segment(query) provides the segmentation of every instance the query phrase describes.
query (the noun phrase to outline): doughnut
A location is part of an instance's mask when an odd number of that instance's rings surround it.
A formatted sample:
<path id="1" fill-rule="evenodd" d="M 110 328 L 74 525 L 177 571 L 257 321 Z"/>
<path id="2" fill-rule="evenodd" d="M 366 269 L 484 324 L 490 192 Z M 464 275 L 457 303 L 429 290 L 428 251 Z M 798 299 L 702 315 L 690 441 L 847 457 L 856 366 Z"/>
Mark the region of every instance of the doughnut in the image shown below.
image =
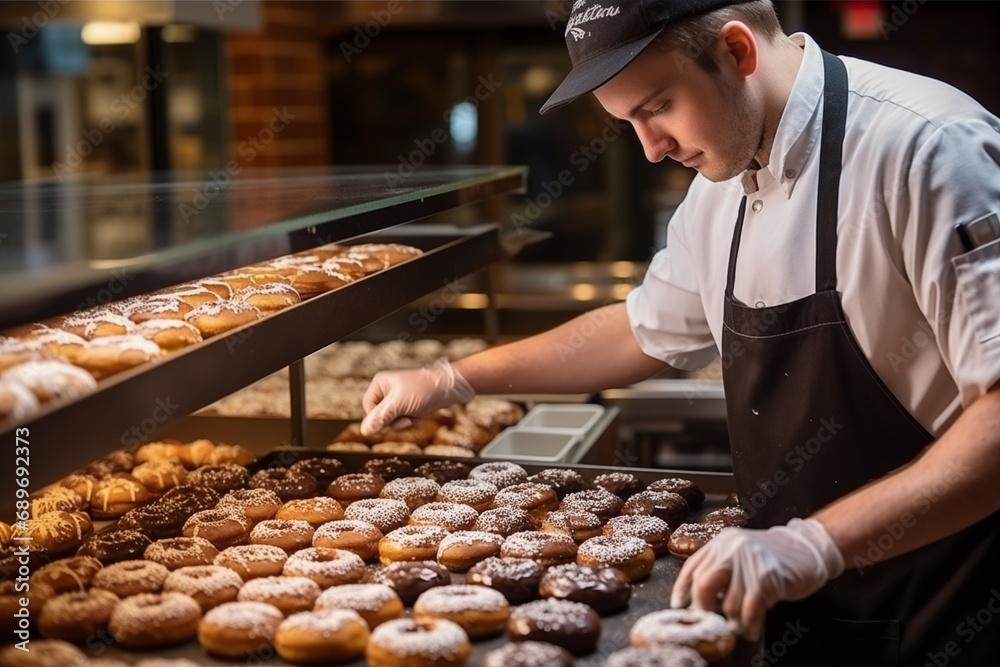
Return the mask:
<path id="1" fill-rule="evenodd" d="M 87 591 L 80 591 L 61 594 L 47 601 L 41 611 L 38 621 L 38 630 L 44 637 L 82 643 L 106 629 L 112 612 L 119 602 L 119 597 L 107 590 L 97 588 Z"/>
<path id="2" fill-rule="evenodd" d="M 355 473 L 340 476 L 328 486 L 326 494 L 339 502 L 345 509 L 356 500 L 378 497 L 385 484 L 384 480 L 379 476 L 367 473 Z"/>
<path id="3" fill-rule="evenodd" d="M 156 562 L 144 560 L 130 560 L 111 564 L 98 571 L 94 576 L 92 583 L 93 589 L 104 589 L 121 598 L 142 593 L 156 593 L 160 591 L 170 572 L 166 567 Z"/>
<path id="4" fill-rule="evenodd" d="M 330 609 L 323 611 L 310 611 L 293 614 L 281 622 L 274 635 L 274 644 L 278 654 L 284 660 L 297 664 L 327 664 L 332 655 L 339 662 L 348 662 L 361 657 L 369 640 L 370 632 L 367 624 L 357 612 L 341 609 Z"/>
<path id="5" fill-rule="evenodd" d="M 314 529 L 328 522 L 344 519 L 345 515 L 344 510 L 336 500 L 328 497 L 321 496 L 313 498 L 290 500 L 278 509 L 275 519 L 296 520 L 307 521 Z"/>
<path id="6" fill-rule="evenodd" d="M 88 506 L 91 499 L 101 479 L 95 475 L 87 473 L 73 473 L 61 479 L 58 486 L 67 488 L 73 491 L 82 498 Z"/>
<path id="7" fill-rule="evenodd" d="M 665 491 L 653 491 L 648 489 L 631 497 L 621 508 L 621 513 L 628 515 L 636 514 L 657 516 L 673 528 L 683 523 L 689 513 L 689 508 L 683 497 L 676 493 Z"/>
<path id="8" fill-rule="evenodd" d="M 73 364 L 89 372 L 94 378 L 99 380 L 138 366 L 161 356 L 161 350 L 157 344 L 141 336 L 135 335 L 109 336 L 87 341 L 83 348 L 73 356 Z"/>
<path id="9" fill-rule="evenodd" d="M 302 299 L 308 299 L 331 290 L 341 287 L 353 281 L 350 275 L 339 270 L 339 265 L 302 265 L 293 278 L 292 285 L 300 294 Z"/>
<path id="10" fill-rule="evenodd" d="M 92 531 L 92 523 L 89 516 L 83 512 L 72 512 L 54 511 L 33 519 L 16 523 L 12 529 L 11 543 L 23 543 L 22 540 L 43 548 L 53 555 L 60 554 L 79 547 Z"/>
<path id="11" fill-rule="evenodd" d="M 612 567 L 621 570 L 632 582 L 648 577 L 655 562 L 655 554 L 643 538 L 625 536 L 619 537 L 610 537 L 601 535 L 589 539 L 580 544 L 577 556 L 577 563 L 597 568 Z"/>
<path id="12" fill-rule="evenodd" d="M 311 546 L 315 529 L 307 522 L 299 520 L 272 519 L 260 522 L 252 528 L 249 537 L 249 544 L 277 546 L 289 554 Z"/>
<path id="13" fill-rule="evenodd" d="M 220 494 L 212 489 L 185 484 L 174 488 L 166 492 L 157 502 L 158 504 L 173 507 L 185 514 L 189 515 L 201 511 L 214 508 L 220 500 Z"/>
<path id="14" fill-rule="evenodd" d="M 725 526 L 730 527 L 745 527 L 749 522 L 749 516 L 745 511 L 738 507 L 724 507 L 708 513 L 702 518 L 701 523 L 720 523 Z"/>
<path id="15" fill-rule="evenodd" d="M 560 501 L 568 494 L 584 490 L 588 486 L 585 480 L 577 471 L 567 468 L 549 468 L 544 469 L 528 478 L 528 481 L 534 483 L 547 484 L 554 489 Z"/>
<path id="16" fill-rule="evenodd" d="M 545 515 L 559 507 L 559 501 L 554 490 L 548 485 L 526 482 L 524 483 L 511 485 L 499 490 L 494 499 L 494 507 L 515 507 L 527 511 L 536 520 L 536 525 L 540 524 Z"/>
<path id="17" fill-rule="evenodd" d="M 535 529 L 534 519 L 524 510 L 511 507 L 500 507 L 482 512 L 477 519 L 472 529 L 493 532 L 506 537 L 519 532 L 531 531 Z"/>
<path id="18" fill-rule="evenodd" d="M 601 621 L 596 612 L 586 604 L 566 600 L 544 599 L 526 603 L 513 609 L 507 625 L 507 635 L 513 641 L 541 641 L 557 645 L 577 655 L 591 652 L 596 645 L 601 629 Z"/>
<path id="19" fill-rule="evenodd" d="M 432 444 L 423 448 L 423 454 L 429 456 L 433 456 L 457 458 L 471 458 L 475 456 L 475 452 L 468 448 L 455 445 Z"/>
<path id="20" fill-rule="evenodd" d="M 49 512 L 57 511 L 66 512 L 73 512 L 86 510 L 88 502 L 72 489 L 60 486 L 50 488 L 36 496 L 29 497 L 29 515 L 33 518 L 37 518 Z"/>
<path id="21" fill-rule="evenodd" d="M 179 510 L 175 502 L 152 502 L 152 503 L 129 510 L 119 520 L 117 526 L 120 529 L 136 530 L 153 539 L 162 539 L 180 536 L 187 514 Z"/>
<path id="22" fill-rule="evenodd" d="M 250 520 L 255 524 L 275 517 L 277 512 L 282 506 L 282 501 L 274 491 L 261 488 L 252 488 L 250 489 L 238 489 L 227 493 L 221 498 L 215 508 L 219 509 L 231 507 L 237 507 L 242 509 Z"/>
<path id="23" fill-rule="evenodd" d="M 271 648 L 275 632 L 280 623 L 284 620 L 284 616 L 278 609 L 266 603 L 246 601 L 247 602 L 228 602 L 212 609 L 204 615 L 198 627 L 198 640 L 204 650 L 211 655 L 232 659 L 251 658 L 258 656 Z"/>
<path id="24" fill-rule="evenodd" d="M 94 576 L 103 566 L 97 559 L 90 557 L 81 557 L 77 556 L 57 560 L 44 565 L 34 572 L 31 577 L 31 586 L 38 584 L 50 586 L 56 594 L 61 593 L 83 591 L 90 587 Z"/>
<path id="25" fill-rule="evenodd" d="M 617 496 L 600 487 L 567 494 L 561 502 L 559 508 L 563 511 L 585 511 L 597 515 L 604 524 L 611 518 L 618 515 L 623 506 L 623 501 Z"/>
<path id="26" fill-rule="evenodd" d="M 399 478 L 413 476 L 413 467 L 411 463 L 394 457 L 384 458 L 370 459 L 364 462 L 361 468 L 361 473 L 367 473 L 376 475 L 380 477 L 386 482 Z"/>
<path id="27" fill-rule="evenodd" d="M 269 284 L 249 286 L 238 291 L 233 295 L 233 299 L 243 301 L 254 307 L 264 315 L 270 314 L 301 302 L 301 295 L 290 285 L 279 283 L 269 283 Z"/>
<path id="28" fill-rule="evenodd" d="M 630 647 L 611 654 L 605 663 L 605 667 L 707 667 L 708 663 L 701 656 L 698 652 L 690 648 L 683 646 L 664 645 L 653 649 L 638 649 Z"/>
<path id="29" fill-rule="evenodd" d="M 203 338 L 197 328 L 180 319 L 149 319 L 136 324 L 134 333 L 151 341 L 157 345 L 165 352 L 172 352 L 202 342 Z"/>
<path id="30" fill-rule="evenodd" d="M 126 450 L 120 449 L 111 452 L 84 467 L 81 472 L 94 474 L 99 477 L 123 476 L 131 479 L 130 475 L 119 475 L 115 473 L 128 473 L 136 464 L 134 453 Z"/>
<path id="31" fill-rule="evenodd" d="M 146 560 L 159 563 L 171 571 L 185 567 L 204 565 L 211 565 L 220 552 L 212 543 L 201 537 L 175 537 L 155 541 L 146 548 L 142 557 Z"/>
<path id="32" fill-rule="evenodd" d="M 196 468 L 208 465 L 222 465 L 214 463 L 211 459 L 216 449 L 216 445 L 212 441 L 205 439 L 200 439 L 181 445 L 177 447 L 177 455 L 183 465 L 189 468 Z"/>
<path id="33" fill-rule="evenodd" d="M 542 532 L 566 535 L 578 543 L 602 533 L 602 523 L 600 518 L 590 512 L 580 511 L 554 511 L 547 514 L 544 518 L 539 529 Z"/>
<path id="34" fill-rule="evenodd" d="M 502 461 L 479 464 L 470 470 L 469 479 L 477 479 L 487 481 L 494 484 L 499 490 L 513 485 L 527 482 L 527 473 L 522 467 L 514 463 Z"/>
<path id="35" fill-rule="evenodd" d="M 695 650 L 708 662 L 717 662 L 731 653 L 735 646 L 736 639 L 725 617 L 710 611 L 690 609 L 666 609 L 647 614 L 639 618 L 632 627 L 629 633 L 629 641 L 632 647 L 642 649 L 660 648 L 666 645 L 686 646 Z"/>
<path id="36" fill-rule="evenodd" d="M 179 299 L 184 302 L 194 307 L 205 304 L 216 303 L 231 296 L 231 290 L 226 284 L 226 291 L 224 295 L 201 284 L 195 283 L 185 283 L 166 288 L 152 294 L 152 299 L 161 296 L 166 296 Z"/>
<path id="37" fill-rule="evenodd" d="M 322 488 L 328 487 L 331 482 L 338 477 L 346 473 L 343 465 L 338 459 L 329 457 L 315 457 L 313 458 L 305 458 L 298 461 L 289 466 L 289 470 L 308 474 L 314 477 Z"/>
<path id="38" fill-rule="evenodd" d="M 668 549 L 671 555 L 681 560 L 685 560 L 728 527 L 721 523 L 685 523 L 678 526 L 671 535 L 668 542 Z"/>
<path id="39" fill-rule="evenodd" d="M 183 643 L 196 637 L 198 624 L 201 617 L 201 609 L 198 603 L 189 596 L 175 592 L 166 592 L 159 594 L 150 593 L 133 596 L 121 601 L 112 612 L 109 623 L 109 630 L 119 644 L 129 648 L 154 648 Z"/>
<path id="40" fill-rule="evenodd" d="M 184 319 L 198 329 L 203 338 L 208 338 L 255 321 L 261 317 L 260 311 L 244 301 L 230 299 L 230 300 L 207 303 L 197 306 L 185 315 Z"/>
<path id="41" fill-rule="evenodd" d="M 44 403 L 54 400 L 68 400 L 88 394 L 97 389 L 97 383 L 93 376 L 83 369 L 63 361 L 45 359 L 41 360 L 28 361 L 9 368 L 3 372 L 3 379 L 9 382 L 19 384 L 31 391 L 39 402 Z"/>
<path id="42" fill-rule="evenodd" d="M 354 442 L 345 441 L 341 442 L 335 442 L 329 443 L 326 447 L 326 451 L 337 452 L 344 452 L 367 453 L 371 452 L 370 446 L 360 442 Z"/>
<path id="43" fill-rule="evenodd" d="M 450 502 L 434 502 L 419 507 L 409 516 L 409 524 L 414 525 L 430 525 L 439 526 L 449 531 L 459 531 L 471 529 L 480 514 L 474 509 L 466 505 Z"/>
<path id="44" fill-rule="evenodd" d="M 548 567 L 558 564 L 572 562 L 576 559 L 578 547 L 572 539 L 563 535 L 533 531 L 524 531 L 506 537 L 501 549 L 501 558 L 531 558 L 544 567 Z"/>
<path id="45" fill-rule="evenodd" d="M 433 480 L 439 485 L 443 485 L 448 482 L 467 478 L 470 470 L 469 466 L 459 461 L 445 460 L 434 460 L 422 464 L 415 469 L 415 474 Z"/>
<path id="46" fill-rule="evenodd" d="M 251 602 L 266 603 L 276 608 L 285 616 L 312 609 L 321 592 L 320 586 L 310 578 L 298 576 L 268 576 L 250 580 L 245 583 L 238 593 L 237 599 L 242 602 Z"/>
<path id="47" fill-rule="evenodd" d="M 623 501 L 627 501 L 631 497 L 637 493 L 645 489 L 646 485 L 634 475 L 630 473 L 618 472 L 600 474 L 593 479 L 592 484 L 594 488 L 601 488 L 620 497 Z"/>
<path id="48" fill-rule="evenodd" d="M 203 613 L 219 605 L 236 599 L 243 582 L 242 578 L 235 572 L 225 567 L 212 565 L 205 565 L 180 568 L 169 573 L 163 585 L 164 593 L 182 593 L 197 602 Z"/>
<path id="49" fill-rule="evenodd" d="M 0 379 L 0 420 L 10 419 L 15 420 L 20 420 L 34 413 L 40 408 L 40 404 L 34 393 L 21 383 Z"/>
<path id="50" fill-rule="evenodd" d="M 493 588 L 503 594 L 511 605 L 519 605 L 539 598 L 539 583 L 546 569 L 531 558 L 506 558 L 490 557 L 473 566 L 466 575 L 466 582 Z"/>
<path id="51" fill-rule="evenodd" d="M 83 667 L 88 664 L 87 656 L 77 647 L 63 640 L 55 639 L 31 640 L 30 651 L 24 651 L 12 644 L 5 646 L 0 652 L 0 665 L 7 667 Z"/>
<path id="52" fill-rule="evenodd" d="M 404 618 L 383 623 L 372 632 L 365 654 L 368 667 L 414 667 L 422 665 L 437 667 L 463 667 L 471 652 L 471 645 L 465 631 L 456 623 L 442 619 L 429 619 L 420 621 Z"/>
<path id="53" fill-rule="evenodd" d="M 184 484 L 187 478 L 187 470 L 178 461 L 166 459 L 143 462 L 133 468 L 130 474 L 152 494 L 156 496 L 161 496 L 168 490 L 176 486 Z"/>
<path id="54" fill-rule="evenodd" d="M 420 506 L 434 501 L 437 497 L 440 486 L 432 480 L 418 476 L 397 478 L 387 482 L 380 493 L 380 497 L 404 501 L 411 512 Z"/>
<path id="55" fill-rule="evenodd" d="M 413 606 L 413 617 L 416 622 L 434 619 L 445 619 L 459 624 L 471 640 L 497 634 L 503 631 L 510 616 L 510 607 L 505 597 L 497 591 L 487 587 L 471 585 L 448 585 L 431 589 L 420 595 Z"/>
<path id="56" fill-rule="evenodd" d="M 204 462 L 204 464 L 217 465 L 229 463 L 246 466 L 254 460 L 254 455 L 247 449 L 239 445 L 234 445 L 221 443 L 213 446 Z"/>
<path id="57" fill-rule="evenodd" d="M 188 476 L 187 483 L 194 486 L 209 488 L 220 494 L 224 494 L 246 487 L 249 479 L 249 474 L 245 467 L 237 464 L 228 463 L 216 465 L 203 465 L 192 470 Z"/>
<path id="58" fill-rule="evenodd" d="M 371 445 L 371 450 L 373 454 L 397 456 L 401 455 L 406 456 L 420 455 L 424 453 L 424 449 L 417 444 L 406 442 L 400 442 L 388 441 Z"/>
<path id="59" fill-rule="evenodd" d="M 368 522 L 353 520 L 337 520 L 325 524 L 319 527 L 314 534 L 313 541 L 313 546 L 319 548 L 341 549 L 354 553 L 367 562 L 378 558 L 378 546 L 383 534 L 378 528 Z"/>
<path id="60" fill-rule="evenodd" d="M 394 589 L 406 606 L 412 606 L 421 593 L 432 588 L 451 584 L 451 576 L 448 570 L 435 561 L 428 560 L 424 561 L 398 561 L 390 564 L 374 573 L 370 579 L 371 583 L 380 583 Z"/>
<path id="61" fill-rule="evenodd" d="M 27 629 L 20 626 L 20 618 L 14 615 L 17 613 L 24 614 L 23 609 L 27 609 L 28 615 L 27 619 L 28 629 L 32 629 L 36 626 L 40 613 L 47 602 L 56 596 L 55 592 L 48 586 L 43 584 L 31 585 L 30 591 L 23 591 L 25 583 L 15 581 L 14 576 L 26 576 L 26 571 L 16 568 L 10 573 L 10 579 L 0 581 L 0 632 L 3 632 L 4 642 L 12 639 L 15 635 L 15 631 Z M 20 604 L 26 596 L 28 605 Z M 33 560 L 29 555 L 29 561 Z"/>
<path id="62" fill-rule="evenodd" d="M 302 576 L 312 579 L 322 588 L 360 581 L 365 573 L 364 561 L 358 555 L 348 551 L 334 548 L 311 547 L 292 554 L 285 563 L 283 574 L 287 576 Z"/>
<path id="63" fill-rule="evenodd" d="M 180 444 L 173 442 L 151 442 L 142 445 L 136 450 L 135 457 L 137 463 L 141 463 L 163 459 L 175 459 L 180 460 L 179 453 Z"/>
<path id="64" fill-rule="evenodd" d="M 603 616 L 614 613 L 628 606 L 632 591 L 630 580 L 621 570 L 611 567 L 593 567 L 571 563 L 550 567 L 542 577 L 539 586 L 539 592 L 543 598 L 563 599 L 586 604 Z"/>
<path id="65" fill-rule="evenodd" d="M 387 565 L 392 562 L 400 561 L 435 560 L 440 543 L 450 533 L 446 529 L 436 526 L 423 526 L 407 525 L 387 533 L 379 542 L 379 557 L 382 565 Z"/>
<path id="66" fill-rule="evenodd" d="M 494 498 L 499 491 L 495 484 L 484 480 L 470 479 L 448 481 L 440 487 L 436 499 L 441 502 L 459 503 L 467 505 L 479 512 L 492 508 Z"/>
<path id="67" fill-rule="evenodd" d="M 648 486 L 648 490 L 655 491 L 664 491 L 676 493 L 684 498 L 691 510 L 696 510 L 700 508 L 705 499 L 705 495 L 702 489 L 692 481 L 681 478 L 665 478 L 653 482 Z"/>
<path id="68" fill-rule="evenodd" d="M 141 558 L 144 551 L 152 542 L 148 537 L 137 531 L 131 530 L 114 530 L 93 535 L 81 544 L 75 555 L 97 558 L 104 566 L 121 561 Z"/>
<path id="69" fill-rule="evenodd" d="M 390 243 L 386 244 L 367 243 L 350 246 L 346 246 L 341 254 L 336 259 L 359 259 L 363 265 L 366 273 L 374 272 L 389 268 L 394 265 L 423 254 L 421 250 L 407 245 Z"/>
<path id="70" fill-rule="evenodd" d="M 375 526 L 384 534 L 406 525 L 410 517 L 410 509 L 404 501 L 390 498 L 369 498 L 355 501 L 344 510 L 345 519 L 365 521 Z"/>
<path id="71" fill-rule="evenodd" d="M 137 324 L 152 320 L 168 319 L 173 320 L 184 320 L 194 307 L 178 298 L 162 295 L 154 298 L 139 298 L 124 300 L 115 304 L 116 308 L 132 321 Z"/>
<path id="72" fill-rule="evenodd" d="M 237 544 L 245 543 L 250 534 L 253 524 L 243 511 L 234 507 L 225 508 L 199 511 L 189 517 L 183 527 L 182 532 L 185 537 L 202 537 L 212 543 L 216 548 L 221 550 Z"/>
<path id="73" fill-rule="evenodd" d="M 437 561 L 452 571 L 465 571 L 477 563 L 487 558 L 498 556 L 505 538 L 497 534 L 484 531 L 458 531 L 450 534 L 444 538 L 438 548 Z"/>
<path id="74" fill-rule="evenodd" d="M 347 609 L 355 611 L 365 620 L 372 629 L 385 622 L 401 617 L 404 611 L 404 604 L 394 589 L 384 584 L 372 583 L 362 583 L 337 586 L 324 591 L 315 602 L 315 611 L 322 611 L 328 609 Z"/>
<path id="75" fill-rule="evenodd" d="M 637 515 L 622 515 L 609 520 L 603 529 L 603 534 L 609 537 L 636 537 L 645 540 L 657 558 L 668 553 L 668 544 L 672 531 L 667 523 L 655 516 Z"/>
<path id="76" fill-rule="evenodd" d="M 332 443 L 357 443 L 369 446 L 382 440 L 377 434 L 369 437 L 362 434 L 360 429 L 361 421 L 356 422 L 352 422 L 332 439 Z"/>
<path id="77" fill-rule="evenodd" d="M 12 529 L 10 525 L 4 522 L 0 522 L 0 548 L 6 547 L 10 544 L 12 536 Z"/>
<path id="78" fill-rule="evenodd" d="M 575 664 L 572 654 L 561 647 L 548 643 L 532 641 L 525 641 L 516 643 L 508 643 L 487 653 L 481 667 L 571 667 Z"/>
<path id="79" fill-rule="evenodd" d="M 261 470 L 257 472 L 249 479 L 249 488 L 263 488 L 275 492 L 284 503 L 290 500 L 312 497 L 316 495 L 318 488 L 318 484 L 315 478 L 307 473 L 294 471 L 281 467 L 275 467 Z"/>
<path id="80" fill-rule="evenodd" d="M 280 575 L 287 558 L 286 552 L 281 547 L 264 544 L 234 545 L 218 553 L 211 563 L 217 566 L 227 567 L 237 573 L 245 581 L 262 577 Z"/>

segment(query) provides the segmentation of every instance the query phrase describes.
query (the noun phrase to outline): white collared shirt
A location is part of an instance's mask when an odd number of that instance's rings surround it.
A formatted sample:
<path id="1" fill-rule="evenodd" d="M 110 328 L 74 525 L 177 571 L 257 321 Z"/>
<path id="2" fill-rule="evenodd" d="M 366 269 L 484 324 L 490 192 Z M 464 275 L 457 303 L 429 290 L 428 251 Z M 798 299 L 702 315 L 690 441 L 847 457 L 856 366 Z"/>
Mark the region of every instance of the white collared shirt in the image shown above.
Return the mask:
<path id="1" fill-rule="evenodd" d="M 965 254 L 953 226 L 1000 213 L 1000 121 L 966 95 L 944 83 L 845 56 L 849 79 L 848 113 L 840 191 L 837 262 L 838 284 L 848 324 L 871 365 L 903 405 L 934 435 L 939 435 L 963 409 L 1000 379 L 1000 240 Z M 745 304 L 761 307 L 786 303 L 815 292 L 816 205 L 824 75 L 820 48 L 807 34 L 792 35 L 804 49 L 804 58 L 776 132 L 768 166 L 757 173 L 758 191 L 749 195 L 736 272 L 735 296 Z M 740 178 L 715 184 L 698 175 L 669 224 L 667 246 L 655 255 L 643 282 L 626 300 L 632 330 L 645 353 L 686 371 L 701 368 L 719 355 L 728 258 L 742 190 Z"/>

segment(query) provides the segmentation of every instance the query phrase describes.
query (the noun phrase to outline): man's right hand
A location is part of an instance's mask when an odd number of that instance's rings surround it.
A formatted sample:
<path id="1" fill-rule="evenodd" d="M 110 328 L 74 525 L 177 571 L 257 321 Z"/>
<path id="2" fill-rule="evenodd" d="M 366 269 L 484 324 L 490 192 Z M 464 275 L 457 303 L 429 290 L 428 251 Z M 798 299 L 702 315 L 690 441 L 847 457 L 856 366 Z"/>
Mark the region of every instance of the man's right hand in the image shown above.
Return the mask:
<path id="1" fill-rule="evenodd" d="M 363 406 L 367 414 L 361 425 L 362 434 L 369 436 L 388 428 L 394 429 L 405 428 L 411 424 L 411 418 L 425 416 L 456 403 L 465 403 L 475 398 L 475 392 L 462 375 L 445 359 L 441 359 L 432 366 L 420 369 L 393 371 L 382 371 L 376 374 L 363 398 Z"/>

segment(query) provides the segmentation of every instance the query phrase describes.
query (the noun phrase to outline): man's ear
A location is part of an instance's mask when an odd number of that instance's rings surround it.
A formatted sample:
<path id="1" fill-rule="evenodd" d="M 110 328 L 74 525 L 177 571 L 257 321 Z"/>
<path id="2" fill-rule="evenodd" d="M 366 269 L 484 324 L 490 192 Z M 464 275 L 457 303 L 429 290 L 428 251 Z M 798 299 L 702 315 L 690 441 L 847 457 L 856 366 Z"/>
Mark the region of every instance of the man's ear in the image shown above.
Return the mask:
<path id="1" fill-rule="evenodd" d="M 740 21 L 732 21 L 725 24 L 720 31 L 719 40 L 720 55 L 723 67 L 729 66 L 745 78 L 755 72 L 758 66 L 759 51 L 755 35 L 751 29 L 744 23 Z"/>

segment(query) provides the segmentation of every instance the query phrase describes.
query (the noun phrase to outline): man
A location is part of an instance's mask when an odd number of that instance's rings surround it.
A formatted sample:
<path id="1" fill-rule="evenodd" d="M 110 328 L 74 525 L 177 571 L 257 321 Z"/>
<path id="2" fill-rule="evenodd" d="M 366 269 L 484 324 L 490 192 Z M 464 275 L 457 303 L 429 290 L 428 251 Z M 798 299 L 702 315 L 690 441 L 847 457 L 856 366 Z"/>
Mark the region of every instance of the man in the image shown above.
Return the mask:
<path id="1" fill-rule="evenodd" d="M 728 530 L 686 562 L 674 587 L 672 606 L 694 605 L 722 611 L 753 639 L 766 623 L 764 660 L 803 665 L 1000 665 L 1000 305 L 1000 121 L 956 89 L 922 77 L 823 52 L 809 36 L 782 34 L 769 0 L 645 0 L 604 5 L 578 0 L 565 33 L 574 68 L 541 111 L 549 111 L 591 91 L 610 114 L 632 123 L 651 162 L 672 158 L 700 172 L 670 224 L 667 246 L 654 259 L 642 285 L 623 303 L 584 317 L 603 323 L 565 364 L 555 352 L 580 326 L 574 322 L 532 338 L 434 368 L 377 375 L 366 395 L 364 431 L 375 431 L 478 393 L 589 392 L 639 381 L 670 365 L 691 371 L 722 355 L 735 478 L 742 505 L 754 516 L 750 528 Z"/>

